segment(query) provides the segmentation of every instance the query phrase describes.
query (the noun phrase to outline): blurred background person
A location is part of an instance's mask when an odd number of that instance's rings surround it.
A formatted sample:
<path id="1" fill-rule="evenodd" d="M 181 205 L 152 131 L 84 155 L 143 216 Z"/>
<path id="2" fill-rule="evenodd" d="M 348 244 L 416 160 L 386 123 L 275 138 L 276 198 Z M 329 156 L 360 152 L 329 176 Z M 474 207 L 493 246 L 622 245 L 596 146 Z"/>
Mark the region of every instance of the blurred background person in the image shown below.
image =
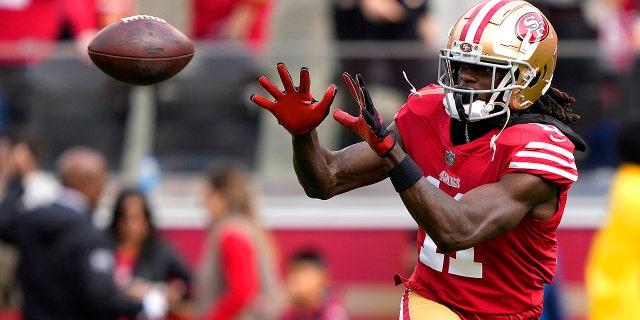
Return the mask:
<path id="1" fill-rule="evenodd" d="M 25 125 L 30 117 L 29 113 L 30 109 L 28 101 L 31 95 L 29 87 L 28 74 L 29 67 L 40 63 L 47 59 L 57 44 L 58 40 L 66 30 L 74 40 L 76 54 L 83 60 L 88 62 L 87 46 L 97 31 L 97 13 L 95 4 L 93 0 L 0 0 L 0 19 L 5 27 L 0 28 L 0 130 L 8 123 L 19 125 Z"/>
<path id="2" fill-rule="evenodd" d="M 637 319 L 640 311 L 640 199 L 637 194 L 640 189 L 640 122 L 636 119 L 623 126 L 618 137 L 616 146 L 622 161 L 615 175 L 609 194 L 609 212 L 605 222 L 593 238 L 586 263 L 585 274 L 585 283 L 588 300 L 589 320 L 617 319 L 615 320 Z"/>
<path id="3" fill-rule="evenodd" d="M 269 36 L 270 29 L 270 21 L 273 7 L 275 0 L 218 0 L 214 1 L 206 0 L 192 0 L 192 35 L 195 40 L 208 41 L 229 41 L 244 45 L 246 50 L 252 52 L 258 52 L 264 49 L 266 43 Z"/>
<path id="4" fill-rule="evenodd" d="M 21 181 L 24 187 L 24 192 L 20 199 L 21 206 L 31 210 L 52 203 L 58 196 L 61 188 L 55 178 L 49 173 L 42 169 L 47 156 L 48 150 L 41 136 L 37 132 L 23 128 L 14 130 L 6 130 L 0 139 L 0 198 L 3 194 L 16 170 L 22 178 Z M 15 310 L 18 310 L 22 300 L 21 290 L 15 274 L 19 257 L 15 247 L 0 241 L 0 319 L 17 319 L 18 315 L 15 315 Z"/>
<path id="5" fill-rule="evenodd" d="M 212 165 L 206 175 L 204 195 L 204 204 L 209 214 L 210 222 L 204 256 L 198 275 L 197 283 L 198 287 L 196 301 L 200 319 L 273 319 L 277 318 L 282 302 L 281 284 L 277 270 L 277 260 L 275 247 L 269 234 L 258 222 L 257 212 L 260 195 L 249 171 L 241 167 L 230 164 L 219 163 Z"/>
<path id="6" fill-rule="evenodd" d="M 595 109 L 592 113 L 595 121 L 588 127 L 587 141 L 591 148 L 584 168 L 608 168 L 610 173 L 621 163 L 615 148 L 615 140 L 621 123 L 632 117 L 636 118 L 640 116 L 637 106 L 638 97 L 637 93 L 637 56 L 640 51 L 640 21 L 639 2 L 635 0 L 585 0 L 583 6 L 585 19 L 596 33 L 595 41 L 596 57 L 585 67 L 594 69 L 592 77 L 597 85 L 592 91 L 596 94 Z M 572 75 L 571 79 L 577 78 Z"/>
<path id="7" fill-rule="evenodd" d="M 117 284 L 125 293 L 131 285 L 140 286 L 145 283 L 149 286 L 156 285 L 162 285 L 168 287 L 168 293 L 173 294 L 172 301 L 174 301 L 168 318 L 173 319 L 188 318 L 192 316 L 187 299 L 191 285 L 191 274 L 182 258 L 178 255 L 174 248 L 157 233 L 152 212 L 146 197 L 142 192 L 136 189 L 125 189 L 120 192 L 115 201 L 112 218 L 107 230 L 110 238 L 113 242 L 115 250 L 115 261 L 114 276 Z"/>
<path id="8" fill-rule="evenodd" d="M 270 41 L 270 27 L 275 0 L 186 0 L 187 9 L 185 33 L 195 44 L 197 53 L 187 67 L 164 85 L 159 85 L 159 98 L 157 102 L 157 112 L 154 151 L 159 157 L 164 157 L 163 170 L 186 170 L 199 172 L 210 160 L 221 156 L 241 162 L 252 170 L 257 167 L 260 133 L 263 129 L 260 113 L 254 111 L 247 98 L 247 93 L 255 87 L 255 79 L 262 74 L 262 67 L 258 61 Z M 211 113 L 212 107 L 217 112 Z"/>
<path id="9" fill-rule="evenodd" d="M 435 74 L 439 33 L 436 19 L 431 12 L 429 0 L 334 0 L 331 2 L 334 32 L 338 48 L 338 69 L 337 75 L 341 76 L 342 72 L 359 73 L 367 77 L 368 87 L 373 96 L 379 95 L 396 102 L 378 102 L 379 105 L 401 106 L 411 87 L 402 75 L 405 71 L 409 80 L 417 87 L 422 87 L 437 80 L 431 75 Z M 351 131 L 340 129 L 339 146 L 347 146 L 362 140 Z M 358 111 L 355 104 L 345 101 L 337 105 L 356 115 Z M 395 113 L 395 109 L 380 109 L 383 119 L 390 121 Z M 335 78 L 333 83 L 337 84 L 340 92 L 349 92 L 341 78 Z M 384 43 L 373 43 L 379 41 Z"/>
<path id="10" fill-rule="evenodd" d="M 56 200 L 61 190 L 59 183 L 49 171 L 44 169 L 48 160 L 48 156 L 49 152 L 48 147 L 42 135 L 34 129 L 27 127 L 20 127 L 16 126 L 11 128 L 6 128 L 0 142 L 2 145 L 2 153 L 1 157 L 17 157 L 13 168 L 8 167 L 0 168 L 3 183 L 8 183 L 13 172 L 17 170 L 22 178 L 22 182 L 25 186 L 24 193 L 21 198 L 22 205 L 28 210 L 43 206 L 50 204 Z M 12 163 L 9 159 L 3 163 Z M 6 185 L 0 187 L 5 189 Z"/>
<path id="11" fill-rule="evenodd" d="M 326 264 L 322 256 L 317 252 L 313 250 L 303 250 L 293 255 L 289 260 L 286 267 L 285 276 L 285 281 L 288 297 L 288 305 L 281 319 L 282 320 L 344 320 L 348 319 L 347 313 L 342 303 L 336 293 L 332 290 L 331 285 L 330 273 Z"/>
<path id="12" fill-rule="evenodd" d="M 18 309 L 21 304 L 21 295 L 20 288 L 15 273 L 19 257 L 15 247 L 3 241 L 0 241 L 0 318 L 5 319 L 19 319 Z M 3 136 L 0 140 L 0 197 L 4 199 L 4 194 L 14 173 L 13 164 L 11 160 L 12 155 L 11 151 L 12 147 L 11 141 L 7 136 Z"/>
<path id="13" fill-rule="evenodd" d="M 0 239 L 17 246 L 20 256 L 18 275 L 24 294 L 22 310 L 25 320 L 50 319 L 114 319 L 117 315 L 157 318 L 165 315 L 168 302 L 166 296 L 156 287 L 140 292 L 138 297 L 128 297 L 118 290 L 113 279 L 113 253 L 103 232 L 94 227 L 91 216 L 98 203 L 108 175 L 107 159 L 99 152 L 85 147 L 73 147 L 61 154 L 56 164 L 56 172 L 63 188 L 59 196 L 53 204 L 28 211 L 17 202 L 23 192 L 19 172 L 16 172 L 0 206 Z M 31 154 L 13 154 L 9 159 L 15 164 Z"/>

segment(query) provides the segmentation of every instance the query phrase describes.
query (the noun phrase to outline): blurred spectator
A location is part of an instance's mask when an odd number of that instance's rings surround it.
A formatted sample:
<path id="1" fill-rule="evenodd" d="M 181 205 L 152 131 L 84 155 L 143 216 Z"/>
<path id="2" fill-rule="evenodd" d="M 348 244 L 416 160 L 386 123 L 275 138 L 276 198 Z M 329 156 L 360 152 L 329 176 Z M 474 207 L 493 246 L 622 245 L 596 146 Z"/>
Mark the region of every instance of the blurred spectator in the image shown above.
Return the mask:
<path id="1" fill-rule="evenodd" d="M 67 150 L 58 159 L 56 171 L 63 189 L 56 202 L 48 206 L 26 211 L 18 202 L 22 189 L 19 172 L 15 172 L 11 183 L 0 206 L 0 239 L 16 246 L 21 254 L 18 272 L 20 283 L 24 291 L 24 304 L 22 309 L 25 320 L 48 319 L 113 319 L 118 315 L 156 317 L 164 316 L 167 308 L 167 297 L 156 287 L 139 292 L 137 299 L 128 298 L 116 288 L 113 278 L 113 252 L 109 247 L 105 234 L 94 227 L 90 216 L 98 203 L 108 172 L 105 157 L 91 148 L 75 147 Z M 14 147 L 11 156 L 6 158 L 16 164 L 26 157 L 34 157 L 29 153 L 19 155 Z"/>
<path id="2" fill-rule="evenodd" d="M 548 16 L 556 28 L 560 39 L 590 39 L 593 51 L 584 49 L 580 52 L 564 54 L 562 67 L 555 73 L 554 80 L 557 87 L 561 87 L 581 97 L 577 107 L 591 110 L 583 113 L 580 125 L 590 149 L 579 165 L 584 169 L 615 168 L 620 164 L 613 146 L 620 122 L 630 117 L 636 117 L 640 115 L 635 106 L 639 97 L 635 89 L 638 84 L 636 74 L 638 45 L 640 45 L 638 27 L 638 4 L 636 0 L 584 0 L 545 1 L 539 0 L 535 2 L 546 2 L 550 8 Z M 574 79 L 590 79 L 587 83 Z M 570 50 L 561 50 L 561 54 Z M 566 48 L 571 49 L 567 44 Z M 585 56 L 581 55 L 590 52 Z"/>
<path id="3" fill-rule="evenodd" d="M 25 124 L 29 119 L 28 113 L 30 109 L 28 101 L 30 94 L 27 78 L 28 66 L 44 61 L 52 51 L 67 22 L 70 32 L 75 40 L 75 46 L 78 56 L 88 61 L 87 46 L 97 31 L 97 11 L 93 0 L 0 0 L 0 19 L 4 27 L 0 29 L 0 104 L 1 124 L 10 123 L 20 125 Z"/>
<path id="4" fill-rule="evenodd" d="M 529 0 L 529 2 L 538 7 L 547 17 L 551 21 L 559 39 L 558 60 L 553 78 L 553 86 L 567 92 L 571 92 L 574 97 L 580 97 L 574 104 L 574 110 L 583 110 L 580 120 L 573 125 L 574 131 L 581 134 L 589 146 L 589 150 L 581 157 L 577 157 L 578 167 L 582 169 L 588 169 L 587 166 L 598 166 L 595 162 L 605 162 L 610 159 L 594 159 L 590 157 L 606 157 L 609 150 L 599 148 L 598 141 L 592 141 L 589 137 L 590 125 L 607 117 L 608 113 L 601 113 L 596 111 L 598 103 L 598 88 L 595 79 L 601 77 L 602 73 L 597 67 L 599 56 L 596 51 L 597 31 L 595 26 L 591 24 L 586 14 L 587 10 L 587 4 L 592 0 Z M 593 128 L 599 129 L 599 124 L 594 124 Z M 594 132 L 594 136 L 600 134 Z"/>
<path id="5" fill-rule="evenodd" d="M 124 189 L 118 196 L 115 203 L 111 222 L 108 227 L 108 234 L 114 242 L 115 250 L 115 263 L 114 276 L 117 284 L 124 292 L 132 284 L 139 285 L 143 283 L 167 286 L 172 294 L 176 295 L 173 300 L 179 302 L 172 306 L 171 314 L 176 318 L 187 318 L 191 316 L 187 301 L 188 294 L 191 283 L 190 273 L 182 259 L 175 251 L 172 246 L 158 235 L 153 220 L 153 216 L 147 200 L 142 192 L 134 189 Z"/>
<path id="6" fill-rule="evenodd" d="M 587 292 L 589 313 L 589 319 L 593 320 L 610 319 L 622 320 L 627 319 L 637 319 L 640 312 L 640 292 L 638 288 L 640 283 L 640 199 L 637 194 L 640 187 L 640 121 L 636 120 L 623 126 L 617 139 L 617 149 L 623 162 L 618 168 L 610 191 L 609 214 L 600 230 L 596 233 L 590 248 L 585 271 L 585 281 Z"/>
<path id="7" fill-rule="evenodd" d="M 18 319 L 19 315 L 16 312 L 21 304 L 21 291 L 15 273 L 19 257 L 17 250 L 12 246 L 0 240 L 0 318 L 5 319 Z M 13 174 L 14 169 L 10 160 L 12 156 L 11 152 L 12 146 L 11 140 L 5 136 L 0 141 L 0 197 L 4 197 L 4 192 L 7 188 L 7 184 Z"/>
<path id="8" fill-rule="evenodd" d="M 19 319 L 18 309 L 22 303 L 22 299 L 21 290 L 16 275 L 15 275 L 19 258 L 17 250 L 11 245 L 1 242 L 0 243 L 0 319 L 8 320 L 13 319 Z"/>
<path id="9" fill-rule="evenodd" d="M 596 28 L 599 50 L 603 53 L 599 55 L 600 63 L 600 68 L 604 71 L 612 73 L 629 73 L 634 62 L 634 57 L 638 50 L 640 43 L 637 38 L 640 34 L 636 34 L 636 30 L 638 23 L 638 3 L 634 0 L 588 0 L 585 4 L 585 17 Z"/>
<path id="10" fill-rule="evenodd" d="M 207 173 L 204 200 L 211 222 L 209 227 L 204 259 L 199 271 L 197 298 L 197 308 L 202 319 L 275 319 L 280 311 L 282 295 L 276 265 L 276 252 L 269 234 L 259 224 L 256 213 L 259 194 L 251 178 L 250 172 L 238 166 L 222 164 L 218 164 L 211 167 Z"/>
<path id="11" fill-rule="evenodd" d="M 93 0 L 1 0 L 0 5 L 0 18 L 7 27 L 0 29 L 0 64 L 8 66 L 22 65 L 41 61 L 48 56 L 67 23 L 72 34 L 79 54 L 86 55 L 86 47 L 97 31 L 97 10 Z"/>
<path id="12" fill-rule="evenodd" d="M 22 182 L 25 187 L 24 193 L 21 198 L 22 205 L 28 210 L 51 204 L 58 196 L 61 188 L 53 175 L 43 169 L 47 162 L 49 152 L 47 144 L 43 136 L 37 131 L 33 129 L 25 127 L 14 127 L 12 128 L 7 128 L 2 136 L 0 151 L 2 154 L 0 157 L 5 157 L 5 163 L 9 164 L 11 162 L 6 158 L 12 156 L 17 157 L 13 168 L 9 167 L 0 168 L 1 182 L 8 182 L 11 175 L 17 170 L 22 178 Z M 5 188 L 4 184 L 1 188 Z"/>
<path id="13" fill-rule="evenodd" d="M 165 170 L 182 170 L 199 171 L 213 158 L 223 156 L 239 161 L 251 169 L 255 168 L 261 122 L 260 114 L 250 107 L 247 94 L 255 85 L 255 80 L 262 72 L 256 58 L 263 50 L 269 37 L 269 27 L 274 0 L 189 0 L 189 30 L 185 33 L 195 42 L 198 53 L 186 68 L 169 82 L 159 88 L 157 103 L 157 117 L 154 150 Z"/>
<path id="14" fill-rule="evenodd" d="M 367 77 L 368 87 L 374 97 L 376 88 L 391 88 L 386 90 L 387 96 L 396 96 L 400 99 L 404 99 L 411 88 L 403 76 L 403 70 L 407 75 L 408 79 L 418 88 L 435 81 L 432 76 L 436 69 L 436 62 L 430 50 L 439 46 L 436 42 L 438 33 L 436 21 L 430 11 L 429 0 L 359 0 L 355 1 L 345 0 L 332 0 L 333 20 L 339 51 L 339 74 L 346 72 L 353 74 L 360 73 Z M 355 56 L 349 48 L 359 41 L 384 41 L 378 47 L 382 55 L 371 56 L 360 47 L 360 54 Z M 362 140 L 350 130 L 341 128 L 340 145 L 346 146 Z M 400 50 L 394 47 L 412 43 L 423 45 L 412 47 L 424 49 L 402 55 L 398 54 Z M 355 104 L 349 102 L 338 104 L 346 111 L 355 115 L 358 111 Z M 396 110 L 385 110 L 380 110 L 384 119 L 391 120 Z M 342 87 L 344 82 L 341 78 L 333 82 Z M 401 101 L 389 105 L 401 105 Z M 348 92 L 345 86 L 341 91 Z M 388 105 L 383 102 L 378 105 Z"/>
<path id="15" fill-rule="evenodd" d="M 313 250 L 299 252 L 292 257 L 287 264 L 286 269 L 285 282 L 288 294 L 289 304 L 281 319 L 284 320 L 344 320 L 348 319 L 347 313 L 338 297 L 332 290 L 331 286 L 330 273 L 322 256 Z"/>
<path id="16" fill-rule="evenodd" d="M 269 33 L 270 22 L 273 4 L 276 0 L 218 0 L 214 1 L 206 0 L 192 0 L 192 35 L 194 39 L 205 41 L 236 41 L 244 44 L 249 51 L 258 52 L 262 50 L 266 43 Z"/>
<path id="17" fill-rule="evenodd" d="M 597 32 L 597 41 L 599 54 L 597 56 L 597 69 L 600 83 L 599 100 L 602 110 L 601 114 L 609 120 L 619 121 L 624 120 L 630 115 L 640 115 L 638 112 L 634 112 L 635 108 L 629 107 L 634 105 L 635 97 L 632 93 L 635 86 L 634 77 L 634 68 L 637 64 L 636 56 L 640 49 L 640 15 L 638 11 L 638 2 L 634 0 L 588 0 L 585 4 L 585 15 L 587 19 Z"/>
<path id="18" fill-rule="evenodd" d="M 639 117 L 640 112 L 636 106 L 639 96 L 636 89 L 638 85 L 637 69 L 639 66 L 637 62 L 637 55 L 640 50 L 640 18 L 637 0 L 587 0 L 585 4 L 585 16 L 590 24 L 597 32 L 597 47 L 598 53 L 594 63 L 596 73 L 592 78 L 597 86 L 597 90 L 593 90 L 596 94 L 597 112 L 593 112 L 595 118 L 589 129 L 588 142 L 592 147 L 587 159 L 587 165 L 595 168 L 602 167 L 615 168 L 620 164 L 614 146 L 619 125 L 627 119 Z"/>
<path id="19" fill-rule="evenodd" d="M 20 173 L 25 190 L 20 199 L 21 205 L 28 209 L 34 209 L 51 203 L 58 197 L 60 186 L 53 176 L 41 169 L 47 153 L 45 144 L 41 136 L 34 131 L 25 129 L 23 130 L 7 130 L 0 140 L 0 193 L 2 195 L 9 181 L 16 170 Z M 15 274 L 19 257 L 14 247 L 0 241 L 0 309 L 7 311 L 18 309 L 22 301 L 20 287 Z M 17 158 L 15 165 L 11 160 L 12 156 Z M 1 313 L 0 318 L 4 318 Z"/>

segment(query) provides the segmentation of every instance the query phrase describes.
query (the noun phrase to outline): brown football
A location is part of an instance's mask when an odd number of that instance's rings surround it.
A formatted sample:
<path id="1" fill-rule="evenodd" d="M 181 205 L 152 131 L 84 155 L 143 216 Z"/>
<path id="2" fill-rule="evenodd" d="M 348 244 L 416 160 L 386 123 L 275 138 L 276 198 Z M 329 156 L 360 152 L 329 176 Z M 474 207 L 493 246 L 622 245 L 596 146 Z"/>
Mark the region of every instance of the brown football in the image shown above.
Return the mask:
<path id="1" fill-rule="evenodd" d="M 107 26 L 98 32 L 88 46 L 88 53 L 91 60 L 102 72 L 115 79 L 126 84 L 142 86 L 154 84 L 167 80 L 182 70 L 191 60 L 195 53 L 193 42 L 179 30 L 161 18 L 147 15 L 136 15 L 127 18 L 123 18 Z"/>

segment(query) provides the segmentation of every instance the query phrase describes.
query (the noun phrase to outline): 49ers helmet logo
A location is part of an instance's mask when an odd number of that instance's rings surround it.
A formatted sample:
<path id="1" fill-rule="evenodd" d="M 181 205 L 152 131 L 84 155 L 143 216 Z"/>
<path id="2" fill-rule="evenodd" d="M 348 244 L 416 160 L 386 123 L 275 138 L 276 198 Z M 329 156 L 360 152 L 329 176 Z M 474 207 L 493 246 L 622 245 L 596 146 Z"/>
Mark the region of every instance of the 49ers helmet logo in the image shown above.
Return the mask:
<path id="1" fill-rule="evenodd" d="M 465 42 L 460 44 L 460 50 L 464 52 L 471 52 L 473 48 L 471 44 Z"/>
<path id="2" fill-rule="evenodd" d="M 549 25 L 545 18 L 538 13 L 534 12 L 530 12 L 523 15 L 518 21 L 516 25 L 516 34 L 520 40 L 524 40 L 528 33 L 530 33 L 529 40 L 532 43 L 541 41 L 547 37 L 549 33 Z"/>

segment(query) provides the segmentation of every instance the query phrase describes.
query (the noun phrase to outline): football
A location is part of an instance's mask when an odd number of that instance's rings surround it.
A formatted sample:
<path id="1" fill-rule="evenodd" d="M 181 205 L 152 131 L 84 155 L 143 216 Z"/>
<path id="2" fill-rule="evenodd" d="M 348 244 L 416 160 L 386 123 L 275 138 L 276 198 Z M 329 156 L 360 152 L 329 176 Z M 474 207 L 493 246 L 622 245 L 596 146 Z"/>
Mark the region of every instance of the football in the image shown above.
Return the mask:
<path id="1" fill-rule="evenodd" d="M 152 85 L 167 80 L 182 70 L 191 60 L 195 52 L 193 42 L 179 30 L 161 18 L 147 15 L 136 15 L 129 17 L 123 18 L 105 27 L 97 33 L 88 46 L 88 53 L 91 60 L 101 71 L 114 79 L 126 84 L 140 86 Z"/>

